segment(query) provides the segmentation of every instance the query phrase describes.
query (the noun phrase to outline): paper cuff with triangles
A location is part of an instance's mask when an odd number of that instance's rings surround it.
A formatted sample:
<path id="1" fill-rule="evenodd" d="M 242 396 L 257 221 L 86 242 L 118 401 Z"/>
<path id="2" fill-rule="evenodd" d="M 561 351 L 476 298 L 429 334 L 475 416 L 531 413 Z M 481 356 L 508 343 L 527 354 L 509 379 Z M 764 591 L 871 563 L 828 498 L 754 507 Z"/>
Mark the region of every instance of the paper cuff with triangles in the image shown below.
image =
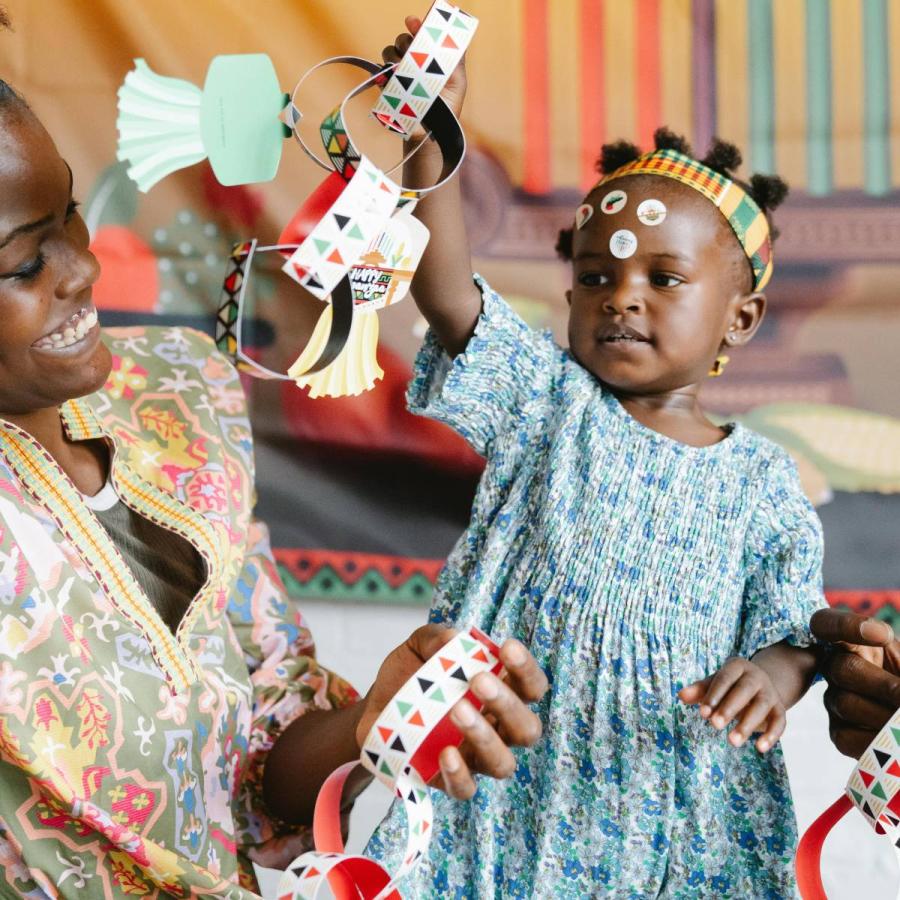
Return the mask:
<path id="1" fill-rule="evenodd" d="M 385 86 L 371 114 L 383 124 L 402 135 L 409 135 L 418 125 L 461 61 L 478 25 L 478 19 L 441 0 L 435 0 L 407 51 Z"/>

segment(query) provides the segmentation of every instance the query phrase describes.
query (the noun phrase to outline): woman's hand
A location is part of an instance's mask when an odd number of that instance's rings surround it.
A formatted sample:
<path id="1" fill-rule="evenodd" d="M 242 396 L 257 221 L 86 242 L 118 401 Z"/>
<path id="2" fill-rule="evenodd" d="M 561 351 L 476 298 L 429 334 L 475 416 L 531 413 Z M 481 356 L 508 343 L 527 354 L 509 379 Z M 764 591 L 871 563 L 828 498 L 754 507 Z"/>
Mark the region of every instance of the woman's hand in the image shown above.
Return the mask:
<path id="1" fill-rule="evenodd" d="M 747 659 L 732 657 L 715 674 L 683 688 L 679 693 L 679 698 L 688 705 L 700 705 L 700 715 L 721 731 L 737 718 L 737 723 L 727 739 L 734 747 L 740 747 L 755 731 L 764 731 L 756 741 L 756 747 L 762 754 L 770 750 L 784 731 L 786 720 L 785 706 L 769 675 L 764 669 Z"/>
<path id="2" fill-rule="evenodd" d="M 540 718 L 525 705 L 539 701 L 548 687 L 546 677 L 532 656 L 520 642 L 510 639 L 501 646 L 500 658 L 508 673 L 504 681 L 487 672 L 477 675 L 471 682 L 471 690 L 485 704 L 481 714 L 464 698 L 451 709 L 451 719 L 464 736 L 464 743 L 459 747 L 446 747 L 439 756 L 441 777 L 447 793 L 458 799 L 469 799 L 476 790 L 473 773 L 481 773 L 496 778 L 509 778 L 515 770 L 515 760 L 509 746 L 530 746 L 538 740 L 542 732 Z M 361 746 L 379 714 L 404 683 L 432 656 L 455 636 L 456 631 L 435 625 L 427 625 L 418 629 L 386 658 L 369 693 L 363 701 L 365 707 L 356 729 L 357 743 Z"/>
<path id="3" fill-rule="evenodd" d="M 440 95 L 458 119 L 461 113 L 466 92 L 467 82 L 464 58 L 451 75 Z M 398 34 L 394 43 L 385 47 L 382 52 L 382 58 L 385 63 L 394 64 L 399 63 L 408 50 L 415 36 L 422 26 L 422 21 L 414 16 L 407 16 L 404 21 L 408 31 Z M 418 129 L 410 136 L 416 141 L 420 140 L 425 134 L 423 129 Z"/>
<path id="4" fill-rule="evenodd" d="M 900 644 L 886 622 L 833 609 L 822 609 L 813 614 L 810 624 L 811 631 L 816 638 L 828 644 L 822 659 L 821 672 L 829 685 L 823 698 L 829 717 L 829 731 L 832 742 L 841 753 L 857 759 L 900 705 Z"/>

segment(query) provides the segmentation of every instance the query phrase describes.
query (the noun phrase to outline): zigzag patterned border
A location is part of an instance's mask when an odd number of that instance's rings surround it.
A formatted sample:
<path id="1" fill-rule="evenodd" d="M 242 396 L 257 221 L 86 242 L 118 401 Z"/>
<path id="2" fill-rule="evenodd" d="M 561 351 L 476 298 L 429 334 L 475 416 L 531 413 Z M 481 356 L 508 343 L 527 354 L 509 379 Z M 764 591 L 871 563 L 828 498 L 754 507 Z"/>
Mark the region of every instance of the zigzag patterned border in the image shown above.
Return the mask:
<path id="1" fill-rule="evenodd" d="M 424 559 L 341 551 L 276 548 L 274 552 L 280 573 L 291 596 L 298 599 L 319 599 L 343 602 L 369 602 L 428 606 L 435 581 L 444 561 L 440 559 Z M 833 589 L 825 591 L 830 605 L 886 620 L 900 632 L 900 589 Z"/>

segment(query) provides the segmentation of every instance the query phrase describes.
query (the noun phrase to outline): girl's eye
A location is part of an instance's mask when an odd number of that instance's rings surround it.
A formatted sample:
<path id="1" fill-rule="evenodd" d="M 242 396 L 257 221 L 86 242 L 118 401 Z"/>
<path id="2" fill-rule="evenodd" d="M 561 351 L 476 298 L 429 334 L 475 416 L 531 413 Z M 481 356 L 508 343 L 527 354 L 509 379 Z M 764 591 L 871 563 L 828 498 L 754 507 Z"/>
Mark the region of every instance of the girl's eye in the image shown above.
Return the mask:
<path id="1" fill-rule="evenodd" d="M 579 275 L 577 280 L 579 285 L 592 288 L 603 286 L 609 282 L 606 276 L 599 273 L 591 272 L 586 272 Z"/>
<path id="2" fill-rule="evenodd" d="M 65 217 L 65 221 L 68 222 L 73 218 L 77 211 L 80 206 L 79 202 L 74 199 L 70 201 L 66 211 Z"/>
<path id="3" fill-rule="evenodd" d="M 664 273 L 654 273 L 651 277 L 651 282 L 654 286 L 670 288 L 675 287 L 682 283 L 682 279 L 676 276 Z"/>
<path id="4" fill-rule="evenodd" d="M 15 279 L 17 281 L 29 281 L 35 279 L 44 269 L 46 261 L 43 253 L 39 253 L 35 260 L 11 273 L 8 277 Z"/>

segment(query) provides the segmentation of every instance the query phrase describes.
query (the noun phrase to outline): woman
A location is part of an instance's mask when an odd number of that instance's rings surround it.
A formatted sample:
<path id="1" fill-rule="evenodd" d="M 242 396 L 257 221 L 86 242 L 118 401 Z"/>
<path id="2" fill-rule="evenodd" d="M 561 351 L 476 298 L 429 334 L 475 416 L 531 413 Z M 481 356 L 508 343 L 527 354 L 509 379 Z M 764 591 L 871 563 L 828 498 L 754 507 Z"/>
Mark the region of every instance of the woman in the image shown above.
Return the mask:
<path id="1" fill-rule="evenodd" d="M 316 661 L 310 633 L 283 593 L 264 528 L 251 514 L 254 475 L 250 432 L 238 376 L 204 335 L 176 328 L 99 329 L 90 291 L 100 272 L 72 194 L 72 173 L 25 102 L 0 80 L 0 532 L 0 896 L 118 897 L 144 895 L 255 897 L 257 889 L 251 861 L 282 867 L 310 844 L 308 826 L 317 789 L 332 768 L 359 755 L 360 743 L 390 696 L 452 633 L 433 626 L 420 629 L 388 657 L 366 699 Z M 509 684 L 484 674 L 472 683 L 495 727 L 463 700 L 452 712 L 466 739 L 461 751 L 447 747 L 440 758 L 443 783 L 454 797 L 472 796 L 472 771 L 507 777 L 515 766 L 508 744 L 533 744 L 540 732 L 539 721 L 525 705 L 543 695 L 547 681 L 523 646 L 509 640 L 502 649 Z"/>

